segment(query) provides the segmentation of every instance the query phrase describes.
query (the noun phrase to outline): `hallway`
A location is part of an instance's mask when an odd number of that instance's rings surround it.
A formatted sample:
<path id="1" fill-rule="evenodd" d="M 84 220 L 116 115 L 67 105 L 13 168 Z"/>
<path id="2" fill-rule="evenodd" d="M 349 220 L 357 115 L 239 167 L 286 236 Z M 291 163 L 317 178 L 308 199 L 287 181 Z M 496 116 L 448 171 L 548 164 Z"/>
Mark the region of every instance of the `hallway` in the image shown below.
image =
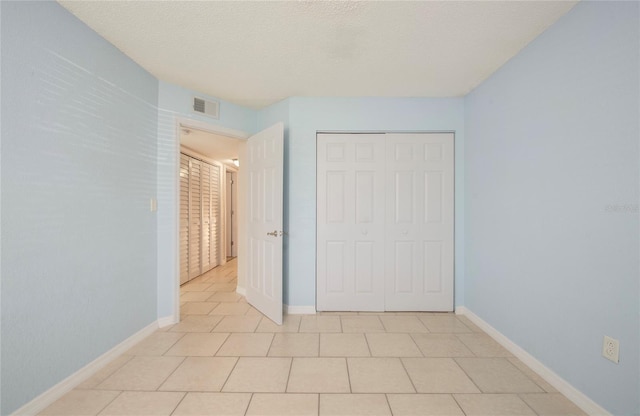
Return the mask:
<path id="1" fill-rule="evenodd" d="M 285 315 L 284 325 L 278 327 L 252 307 L 236 291 L 237 263 L 235 259 L 185 284 L 181 289 L 181 322 L 157 331 L 41 413 L 47 415 L 412 415 L 584 415 L 579 409 L 464 317 L 440 313 L 321 313 L 317 315 Z"/>

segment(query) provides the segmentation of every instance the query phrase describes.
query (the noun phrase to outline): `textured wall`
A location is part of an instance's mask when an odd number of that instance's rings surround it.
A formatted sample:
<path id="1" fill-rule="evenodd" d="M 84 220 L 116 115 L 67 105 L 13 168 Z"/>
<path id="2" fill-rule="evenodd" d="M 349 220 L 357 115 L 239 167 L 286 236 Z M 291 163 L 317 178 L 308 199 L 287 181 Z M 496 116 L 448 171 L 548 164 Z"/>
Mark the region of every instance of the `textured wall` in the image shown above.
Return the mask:
<path id="1" fill-rule="evenodd" d="M 582 2 L 465 99 L 466 159 L 466 246 L 465 305 L 566 380 L 616 415 L 639 415 L 639 376 L 639 177 L 639 18 L 637 2 Z M 620 365 L 616 365 L 600 357 L 603 334 L 620 340 Z"/>
<path id="2" fill-rule="evenodd" d="M 1 48 L 2 52 L 2 161 L 1 165 L 2 217 L 2 296 L 2 406 L 0 414 L 10 413 L 156 319 L 156 215 L 149 211 L 149 199 L 156 195 L 157 80 L 54 2 L 2 2 Z"/>

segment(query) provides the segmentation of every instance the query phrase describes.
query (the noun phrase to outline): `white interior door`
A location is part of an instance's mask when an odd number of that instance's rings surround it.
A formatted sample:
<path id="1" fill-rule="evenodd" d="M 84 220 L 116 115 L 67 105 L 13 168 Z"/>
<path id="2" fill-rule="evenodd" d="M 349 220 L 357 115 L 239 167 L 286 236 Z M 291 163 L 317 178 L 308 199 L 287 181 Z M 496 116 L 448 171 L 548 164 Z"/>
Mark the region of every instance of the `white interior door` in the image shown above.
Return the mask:
<path id="1" fill-rule="evenodd" d="M 317 309 L 321 311 L 384 311 L 384 306 L 384 151 L 384 135 L 368 134 L 317 134 Z"/>
<path id="2" fill-rule="evenodd" d="M 454 138 L 452 133 L 437 134 L 399 134 L 387 135 L 386 166 L 387 185 L 386 224 L 386 294 L 385 305 L 387 311 L 453 311 L 454 257 Z"/>
<path id="3" fill-rule="evenodd" d="M 248 260 L 248 279 L 246 291 L 247 301 L 277 324 L 282 324 L 282 269 L 283 213 L 283 124 L 279 123 L 249 138 L 247 144 L 247 163 L 241 163 L 242 169 L 248 169 L 247 199 L 248 211 L 248 232 L 249 238 L 247 250 Z"/>

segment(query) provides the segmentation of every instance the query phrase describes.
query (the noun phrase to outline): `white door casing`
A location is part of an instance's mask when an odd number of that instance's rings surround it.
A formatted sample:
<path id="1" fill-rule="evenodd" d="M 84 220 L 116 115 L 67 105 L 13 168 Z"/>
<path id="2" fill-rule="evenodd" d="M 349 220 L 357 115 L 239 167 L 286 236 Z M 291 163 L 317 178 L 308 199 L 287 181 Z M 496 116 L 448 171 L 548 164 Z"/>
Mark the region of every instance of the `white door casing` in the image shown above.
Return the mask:
<path id="1" fill-rule="evenodd" d="M 186 283 L 190 279 L 189 272 L 189 231 L 190 223 L 189 200 L 189 191 L 190 193 L 189 182 L 190 171 L 189 158 L 185 155 L 180 153 L 180 177 L 179 190 L 180 194 L 179 199 L 179 252 L 180 256 L 179 259 L 180 269 L 179 273 L 180 279 L 180 284 Z"/>
<path id="2" fill-rule="evenodd" d="M 318 161 L 317 184 L 318 199 L 317 212 L 317 310 L 339 310 L 384 311 L 384 165 L 384 135 L 366 134 L 351 135 L 345 140 L 345 134 L 318 134 L 317 139 L 317 157 Z"/>
<path id="3" fill-rule="evenodd" d="M 246 254 L 248 258 L 248 278 L 246 290 L 247 301 L 265 315 L 278 324 L 282 324 L 283 305 L 282 300 L 283 197 L 283 123 L 278 123 L 249 138 L 247 144 L 247 163 L 242 163 L 242 169 L 247 169 L 248 183 L 246 187 L 247 195 L 248 244 Z"/>
<path id="4" fill-rule="evenodd" d="M 434 133 L 398 134 L 317 134 L 317 310 L 453 311 L 453 282 L 454 148 L 453 133 Z"/>

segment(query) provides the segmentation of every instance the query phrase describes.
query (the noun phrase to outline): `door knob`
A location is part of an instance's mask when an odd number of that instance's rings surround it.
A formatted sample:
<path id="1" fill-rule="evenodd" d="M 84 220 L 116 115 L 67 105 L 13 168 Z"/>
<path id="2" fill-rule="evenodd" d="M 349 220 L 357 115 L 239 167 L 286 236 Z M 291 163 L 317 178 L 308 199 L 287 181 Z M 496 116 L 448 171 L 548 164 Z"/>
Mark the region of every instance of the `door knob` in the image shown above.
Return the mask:
<path id="1" fill-rule="evenodd" d="M 272 232 L 268 232 L 266 233 L 267 235 L 276 237 L 278 236 L 278 232 L 279 231 L 275 230 Z"/>

